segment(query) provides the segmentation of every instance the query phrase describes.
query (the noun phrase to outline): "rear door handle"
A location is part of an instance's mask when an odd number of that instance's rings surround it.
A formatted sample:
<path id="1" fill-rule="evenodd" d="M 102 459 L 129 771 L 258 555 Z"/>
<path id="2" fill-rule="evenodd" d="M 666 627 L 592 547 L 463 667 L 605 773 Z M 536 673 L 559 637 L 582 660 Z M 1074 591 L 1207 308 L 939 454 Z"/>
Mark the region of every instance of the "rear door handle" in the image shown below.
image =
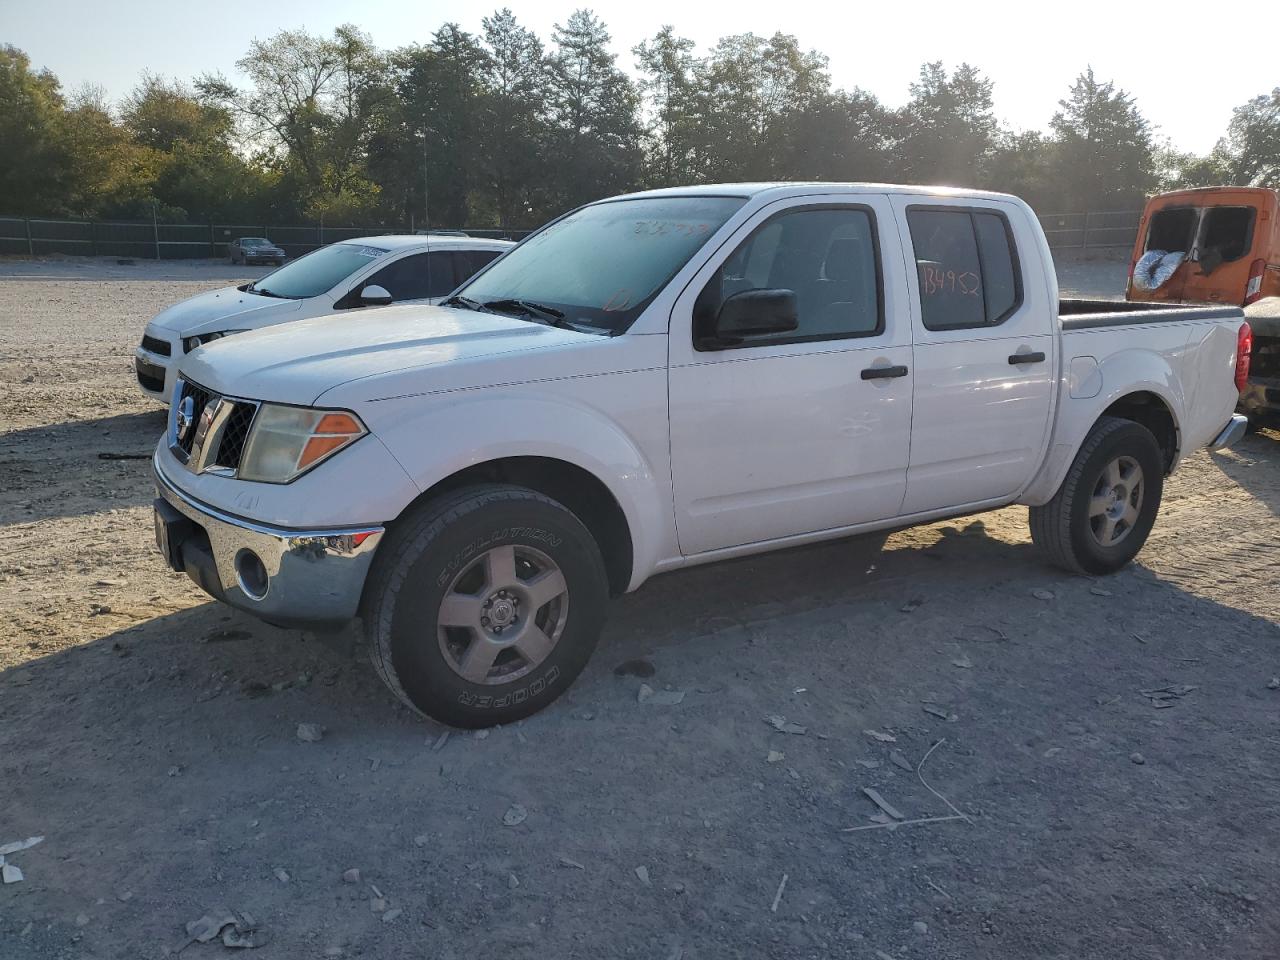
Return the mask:
<path id="1" fill-rule="evenodd" d="M 908 373 L 908 368 L 904 365 L 894 365 L 892 366 L 882 366 L 866 368 L 861 371 L 861 379 L 866 380 L 897 378 L 906 376 Z"/>
<path id="2" fill-rule="evenodd" d="M 1041 352 L 1026 352 L 1013 354 L 1008 357 L 1008 363 L 1014 365 L 1032 363 L 1039 363 L 1045 361 L 1046 357 L 1045 353 Z"/>

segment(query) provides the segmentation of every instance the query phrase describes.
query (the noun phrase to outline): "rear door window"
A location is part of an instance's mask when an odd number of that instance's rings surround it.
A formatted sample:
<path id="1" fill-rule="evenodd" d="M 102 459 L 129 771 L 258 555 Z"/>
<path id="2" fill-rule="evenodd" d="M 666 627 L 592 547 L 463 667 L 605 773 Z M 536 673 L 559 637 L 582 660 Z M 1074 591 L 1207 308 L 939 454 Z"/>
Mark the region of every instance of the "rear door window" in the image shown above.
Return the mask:
<path id="1" fill-rule="evenodd" d="M 930 331 L 996 326 L 1014 312 L 1021 301 L 1021 275 L 1008 223 L 1001 213 L 983 210 L 910 208 L 907 215 L 917 266 L 923 326 Z"/>
<path id="2" fill-rule="evenodd" d="M 1201 263 L 1207 266 L 1229 262 L 1244 258 L 1251 251 L 1256 210 L 1250 206 L 1217 206 L 1204 209 L 1198 246 Z"/>
<path id="3" fill-rule="evenodd" d="M 459 285 L 471 277 L 499 256 L 501 251 L 493 250 L 468 250 L 457 252 L 456 257 L 457 275 L 456 280 Z"/>
<path id="4" fill-rule="evenodd" d="M 1182 252 L 1187 254 L 1193 245 L 1199 217 L 1199 209 L 1192 207 L 1179 207 L 1160 210 L 1152 214 L 1148 229 L 1146 251 Z"/>

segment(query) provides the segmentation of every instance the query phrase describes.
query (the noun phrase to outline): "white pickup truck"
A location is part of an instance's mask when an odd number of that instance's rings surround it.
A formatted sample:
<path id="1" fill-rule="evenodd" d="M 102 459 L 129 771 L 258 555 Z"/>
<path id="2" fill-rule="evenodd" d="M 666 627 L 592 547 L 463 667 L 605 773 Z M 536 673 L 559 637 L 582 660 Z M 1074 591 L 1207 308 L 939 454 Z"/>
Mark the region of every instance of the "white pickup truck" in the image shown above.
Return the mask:
<path id="1" fill-rule="evenodd" d="M 1059 300 L 1051 254 L 1032 210 L 1013 196 L 927 188 L 812 183 L 706 186 L 641 193 L 584 206 L 551 223 L 472 279 L 442 306 L 396 306 L 275 326 L 210 344 L 182 359 L 167 430 L 155 453 L 157 539 L 164 557 L 215 597 L 276 624 L 338 624 L 360 616 L 376 668 L 400 699 L 430 717 L 465 728 L 512 721 L 546 706 L 576 678 L 596 645 L 609 596 L 637 589 L 652 575 L 690 565 L 1022 503 L 1030 507 L 1031 536 L 1054 564 L 1095 575 L 1121 568 L 1140 550 L 1157 516 L 1164 478 L 1188 452 L 1235 442 L 1246 422 L 1233 412 L 1248 363 L 1242 310 Z"/>

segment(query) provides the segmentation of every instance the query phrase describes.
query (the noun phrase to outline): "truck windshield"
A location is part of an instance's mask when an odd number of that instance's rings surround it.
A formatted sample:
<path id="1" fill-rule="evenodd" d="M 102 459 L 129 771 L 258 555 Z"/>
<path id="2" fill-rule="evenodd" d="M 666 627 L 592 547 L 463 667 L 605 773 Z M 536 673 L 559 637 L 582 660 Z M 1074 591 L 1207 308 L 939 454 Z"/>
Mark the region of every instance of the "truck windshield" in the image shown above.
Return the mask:
<path id="1" fill-rule="evenodd" d="M 338 243 L 316 250 L 284 266 L 244 289 L 248 292 L 266 296 L 290 299 L 304 299 L 317 296 L 330 290 L 341 281 L 387 253 L 386 249 L 362 244 Z"/>
<path id="2" fill-rule="evenodd" d="M 624 333 L 658 292 L 728 218 L 746 202 L 744 197 L 645 197 L 594 204 L 576 211 L 530 237 L 456 293 L 474 304 L 502 304 L 501 309 L 519 312 L 519 304 L 531 304 L 560 313 L 569 324 L 590 326 L 609 333 Z"/>

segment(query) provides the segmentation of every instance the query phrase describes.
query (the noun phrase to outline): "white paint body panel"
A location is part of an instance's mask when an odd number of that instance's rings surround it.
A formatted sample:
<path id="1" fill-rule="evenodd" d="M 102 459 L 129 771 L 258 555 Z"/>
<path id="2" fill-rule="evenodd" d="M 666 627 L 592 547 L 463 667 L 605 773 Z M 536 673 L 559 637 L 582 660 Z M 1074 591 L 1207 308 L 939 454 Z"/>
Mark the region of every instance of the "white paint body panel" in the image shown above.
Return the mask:
<path id="1" fill-rule="evenodd" d="M 390 523 L 423 492 L 466 467 L 511 456 L 555 457 L 590 472 L 608 488 L 624 513 L 634 542 L 632 590 L 656 571 L 1013 503 L 1042 503 L 1051 498 L 1089 429 L 1111 402 L 1135 391 L 1154 392 L 1173 411 L 1183 452 L 1208 443 L 1233 413 L 1236 322 L 1224 320 L 1149 323 L 1062 331 L 1057 318 L 1057 285 L 1047 245 L 1029 208 L 1014 198 L 994 194 L 867 185 L 710 186 L 666 193 L 741 192 L 749 199 L 655 297 L 626 334 L 611 338 L 450 308 L 405 306 L 365 311 L 359 320 L 329 317 L 274 327 L 208 345 L 182 361 L 182 372 L 208 388 L 238 397 L 353 410 L 371 434 L 288 486 L 186 473 L 162 445 L 156 459 L 185 493 L 228 513 L 288 528 Z M 707 277 L 761 218 L 794 205 L 844 203 L 867 205 L 877 214 L 885 299 L 885 331 L 873 337 L 704 352 L 691 346 L 691 303 Z M 925 332 L 903 210 L 913 202 L 997 206 L 1011 218 L 1023 273 L 1023 305 L 1003 326 L 979 331 Z M 1080 357 L 1097 364 L 1089 396 L 1071 397 L 1071 371 Z M 863 382 L 863 367 L 906 365 L 909 377 Z M 1045 363 L 1012 367 L 1007 356 L 1020 350 L 1043 351 Z"/>
<path id="2" fill-rule="evenodd" d="M 501 253 L 515 245 L 511 242 L 476 238 L 430 238 L 422 236 L 366 237 L 339 242 L 386 248 L 388 252 L 349 275 L 329 290 L 317 296 L 300 300 L 287 300 L 256 295 L 233 287 L 202 293 L 166 308 L 147 324 L 145 335 L 170 344 L 170 356 L 165 356 L 140 346 L 135 349 L 135 356 L 164 371 L 164 390 L 153 391 L 139 384 L 141 393 L 168 403 L 178 366 L 184 358 L 183 342 L 185 337 L 228 330 L 252 330 L 335 313 L 340 300 L 375 273 L 396 261 L 412 255 L 434 251 L 486 250 Z M 340 313 L 363 316 L 370 308 L 346 308 Z M 436 303 L 438 299 L 403 303 Z"/>

